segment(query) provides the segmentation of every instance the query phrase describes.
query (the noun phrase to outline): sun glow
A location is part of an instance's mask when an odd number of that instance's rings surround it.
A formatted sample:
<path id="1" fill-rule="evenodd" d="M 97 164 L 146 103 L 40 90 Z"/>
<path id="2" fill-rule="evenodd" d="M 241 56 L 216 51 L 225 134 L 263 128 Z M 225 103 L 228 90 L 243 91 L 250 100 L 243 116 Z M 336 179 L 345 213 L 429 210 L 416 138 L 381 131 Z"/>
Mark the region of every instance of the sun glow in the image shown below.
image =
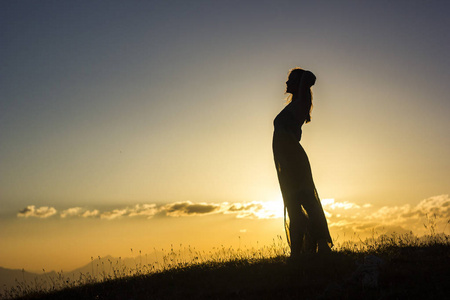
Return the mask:
<path id="1" fill-rule="evenodd" d="M 335 200 L 331 198 L 332 199 L 322 199 L 321 202 L 323 206 L 329 205 L 335 203 Z"/>
<path id="2" fill-rule="evenodd" d="M 268 210 L 272 211 L 276 218 L 283 218 L 284 214 L 284 209 L 285 209 L 284 205 L 284 201 L 281 194 L 280 194 L 273 198 L 276 200 L 265 202 L 265 206 Z"/>
<path id="3" fill-rule="evenodd" d="M 266 217 L 269 218 L 282 218 L 284 213 L 284 206 L 283 201 L 281 198 L 280 200 L 264 202 L 264 207 L 267 213 L 269 213 L 270 214 Z"/>

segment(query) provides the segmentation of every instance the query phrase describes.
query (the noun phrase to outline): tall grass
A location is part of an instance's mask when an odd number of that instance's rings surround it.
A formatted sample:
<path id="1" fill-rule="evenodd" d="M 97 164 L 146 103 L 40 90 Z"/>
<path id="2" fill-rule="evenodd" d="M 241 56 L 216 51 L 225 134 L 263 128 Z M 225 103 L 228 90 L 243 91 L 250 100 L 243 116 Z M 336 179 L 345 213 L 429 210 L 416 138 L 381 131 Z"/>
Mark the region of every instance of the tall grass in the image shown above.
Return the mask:
<path id="1" fill-rule="evenodd" d="M 286 262 L 289 255 L 289 248 L 281 236 L 276 236 L 271 244 L 248 248 L 237 248 L 221 246 L 208 251 L 198 251 L 195 247 L 179 245 L 178 247 L 171 246 L 170 250 L 158 250 L 154 248 L 152 254 L 143 254 L 140 249 L 137 254 L 131 249 L 132 261 L 127 263 L 122 258 L 114 259 L 97 257 L 97 259 L 91 258 L 91 271 L 83 274 L 68 276 L 61 271 L 52 276 L 48 275 L 41 276 L 32 281 L 16 280 L 16 286 L 0 293 L 0 299 L 9 299 L 38 294 L 42 294 L 89 284 L 98 283 L 144 275 L 156 274 L 196 266 L 202 266 L 206 268 L 244 261 L 248 264 L 264 261 L 269 262 Z M 415 247 L 450 246 L 449 235 L 442 233 L 437 235 L 435 225 L 430 221 L 425 227 L 430 231 L 427 235 L 419 237 L 410 232 L 406 234 L 399 234 L 395 233 L 388 235 L 383 234 L 379 235 L 374 231 L 371 237 L 363 240 L 356 236 L 352 239 L 340 242 L 335 240 L 334 252 L 358 257 L 368 255 L 388 256 L 407 248 Z M 148 262 L 150 256 L 152 262 Z"/>
<path id="2" fill-rule="evenodd" d="M 16 278 L 16 286 L 0 292 L 0 299 L 11 299 L 21 297 L 32 294 L 41 294 L 88 284 L 92 284 L 130 277 L 160 273 L 170 270 L 179 269 L 197 265 L 217 265 L 232 261 L 240 261 L 245 260 L 250 262 L 265 259 L 272 259 L 276 257 L 286 257 L 290 251 L 280 235 L 275 239 L 274 237 L 272 244 L 248 248 L 237 248 L 221 246 L 212 248 L 210 251 L 198 250 L 195 247 L 179 245 L 176 249 L 172 244 L 170 250 L 160 249 L 162 250 L 153 249 L 152 257 L 152 262 L 147 263 L 149 254 L 143 254 L 140 249 L 137 256 L 132 248 L 130 248 L 132 260 L 126 263 L 121 257 L 116 259 L 97 257 L 97 259 L 91 258 L 91 271 L 86 273 L 81 273 L 77 276 L 73 274 L 72 276 L 65 275 L 63 271 L 58 272 L 54 275 L 48 275 L 43 268 L 43 275 L 35 278 L 31 281 L 26 281 L 24 275 L 20 280 Z"/>

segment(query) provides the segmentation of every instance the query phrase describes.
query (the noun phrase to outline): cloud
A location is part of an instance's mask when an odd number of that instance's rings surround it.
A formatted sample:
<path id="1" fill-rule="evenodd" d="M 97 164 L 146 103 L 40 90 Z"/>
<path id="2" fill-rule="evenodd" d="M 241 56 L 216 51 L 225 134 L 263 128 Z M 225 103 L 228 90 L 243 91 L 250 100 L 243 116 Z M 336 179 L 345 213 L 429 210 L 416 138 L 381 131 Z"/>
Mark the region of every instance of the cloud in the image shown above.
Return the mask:
<path id="1" fill-rule="evenodd" d="M 196 204 L 189 201 L 179 202 L 171 204 L 165 205 L 159 209 L 160 211 L 165 213 L 168 216 L 177 217 L 182 216 L 203 215 L 215 213 L 223 211 L 223 204 L 218 204 L 198 203 Z"/>
<path id="2" fill-rule="evenodd" d="M 417 207 L 417 211 L 421 213 L 422 215 L 425 214 L 432 215 L 430 214 L 435 214 L 441 216 L 442 218 L 449 219 L 450 217 L 450 200 L 449 195 L 439 195 L 441 196 L 437 196 L 426 199 L 422 201 L 421 201 Z"/>
<path id="3" fill-rule="evenodd" d="M 99 214 L 99 210 L 95 209 L 91 211 L 88 210 L 84 211 L 81 215 L 81 217 L 85 218 L 98 216 Z"/>
<path id="4" fill-rule="evenodd" d="M 257 219 L 262 219 L 281 218 L 283 215 L 283 208 L 282 203 L 274 201 L 270 202 L 256 202 L 258 201 L 239 203 L 231 203 L 226 202 L 218 203 L 194 203 L 190 201 L 176 202 L 158 206 L 155 204 L 138 204 L 132 207 L 118 208 L 102 212 L 96 209 L 90 210 L 80 207 L 74 207 L 63 210 L 60 214 L 61 218 L 77 217 L 81 218 L 94 217 L 107 220 L 112 220 L 122 218 L 145 217 L 149 219 L 155 216 L 170 217 L 201 216 L 215 214 L 229 214 L 234 215 L 238 218 Z M 28 206 L 27 208 L 19 212 L 18 216 L 27 216 L 40 214 L 44 217 L 44 207 L 37 210 L 32 206 Z M 49 208 L 55 211 L 51 214 L 57 213 L 53 208 Z"/>
<path id="5" fill-rule="evenodd" d="M 100 214 L 100 218 L 110 220 L 125 217 L 144 217 L 151 218 L 157 215 L 162 216 L 174 217 L 189 216 L 208 215 L 206 214 L 218 213 L 224 210 L 223 204 L 193 203 L 189 201 L 177 202 L 159 206 L 155 204 L 139 204 L 132 207 L 128 207 L 121 209 L 115 209 L 111 211 L 107 211 Z"/>
<path id="6" fill-rule="evenodd" d="M 100 218 L 103 219 L 112 220 L 118 218 L 120 218 L 126 215 L 127 215 L 127 209 L 113 209 L 115 210 L 105 212 L 100 214 Z"/>
<path id="7" fill-rule="evenodd" d="M 368 216 L 367 219 L 378 220 L 389 224 L 393 223 L 397 224 L 408 223 L 412 221 L 417 221 L 425 219 L 433 218 L 437 220 L 448 220 L 450 217 L 450 199 L 448 195 L 441 195 L 428 198 L 423 200 L 416 206 L 407 205 L 390 207 L 385 206 Z"/>
<path id="8" fill-rule="evenodd" d="M 101 219 L 111 220 L 124 217 L 138 217 L 143 216 L 149 218 L 151 218 L 159 212 L 159 210 L 155 204 L 138 204 L 132 207 L 128 207 L 121 209 L 116 209 L 109 211 L 104 212 L 99 215 Z"/>
<path id="9" fill-rule="evenodd" d="M 56 209 L 52 207 L 44 206 L 37 208 L 33 205 L 30 205 L 20 211 L 17 215 L 19 217 L 23 217 L 27 218 L 30 217 L 43 218 L 47 218 L 57 213 Z"/>
<path id="10" fill-rule="evenodd" d="M 369 204 L 361 205 L 347 201 L 339 202 L 332 199 L 322 199 L 322 205 L 331 231 L 342 231 L 359 234 L 375 230 L 381 232 L 391 231 L 402 232 L 412 231 L 417 234 L 426 234 L 428 229 L 423 225 L 431 225 L 443 231 L 450 218 L 450 200 L 449 195 L 440 195 L 425 199 L 414 205 L 408 204 L 400 206 L 385 206 L 377 208 Z M 239 219 L 270 219 L 283 218 L 283 201 L 261 201 L 230 203 L 226 202 L 216 203 L 194 203 L 190 201 L 182 201 L 162 205 L 150 204 L 139 204 L 129 207 L 112 209 L 108 211 L 90 210 L 80 207 L 74 207 L 62 210 L 60 214 L 60 218 L 85 218 L 92 217 L 107 220 L 111 220 L 127 218 L 145 218 L 150 219 L 157 216 L 170 218 L 175 217 L 201 216 L 219 214 L 231 215 Z M 57 213 L 55 208 L 47 206 L 36 208 L 33 204 L 18 212 L 17 217 L 28 217 L 47 218 Z"/>
<path id="11" fill-rule="evenodd" d="M 131 210 L 130 208 L 127 215 L 131 217 L 138 216 L 147 216 L 145 217 L 150 218 L 153 217 L 157 212 L 158 214 L 158 209 L 156 205 L 157 204 L 145 204 L 139 205 L 140 204 L 136 205 Z"/>
<path id="12" fill-rule="evenodd" d="M 327 206 L 329 209 L 333 210 L 338 209 L 342 209 L 346 210 L 351 209 L 359 209 L 360 207 L 360 206 L 354 203 L 348 202 L 347 201 L 343 202 L 335 202 L 334 199 L 325 199 L 322 201 L 322 205 Z"/>
<path id="13" fill-rule="evenodd" d="M 81 207 L 73 207 L 75 208 L 70 208 L 65 210 L 60 213 L 60 217 L 62 218 L 65 218 L 69 216 L 78 216 L 80 213 L 82 209 Z"/>
<path id="14" fill-rule="evenodd" d="M 60 217 L 62 218 L 71 217 L 84 217 L 82 218 L 94 217 L 98 215 L 99 213 L 98 209 L 97 211 L 96 209 L 91 211 L 84 208 L 78 207 L 74 207 L 65 210 L 60 213 Z"/>
<path id="15" fill-rule="evenodd" d="M 329 227 L 339 230 L 345 230 L 357 233 L 367 232 L 371 230 L 379 231 L 381 233 L 394 231 L 398 233 L 409 232 L 411 231 L 417 234 L 427 234 L 431 226 L 443 231 L 450 218 L 450 200 L 449 195 L 440 195 L 424 199 L 416 205 L 407 204 L 400 206 L 386 206 L 376 209 L 370 205 L 365 205 L 361 206 L 351 203 L 346 202 L 342 203 L 332 201 L 322 202 L 325 211 L 328 219 Z"/>
<path id="16" fill-rule="evenodd" d="M 231 214 L 236 216 L 236 218 L 257 219 L 268 219 L 283 217 L 282 204 L 278 202 L 256 202 L 258 201 L 239 203 L 233 203 L 231 204 L 227 202 L 217 203 L 193 203 L 189 201 L 184 202 L 179 202 L 165 205 L 159 208 L 159 212 L 164 215 L 172 217 L 189 216 L 196 216 L 214 214 Z"/>
<path id="17" fill-rule="evenodd" d="M 235 214 L 237 218 L 258 219 L 266 219 L 283 218 L 283 204 L 275 201 L 261 202 L 253 201 L 255 202 L 243 203 L 237 203 L 231 204 L 228 208 L 224 213 L 227 214 Z"/>

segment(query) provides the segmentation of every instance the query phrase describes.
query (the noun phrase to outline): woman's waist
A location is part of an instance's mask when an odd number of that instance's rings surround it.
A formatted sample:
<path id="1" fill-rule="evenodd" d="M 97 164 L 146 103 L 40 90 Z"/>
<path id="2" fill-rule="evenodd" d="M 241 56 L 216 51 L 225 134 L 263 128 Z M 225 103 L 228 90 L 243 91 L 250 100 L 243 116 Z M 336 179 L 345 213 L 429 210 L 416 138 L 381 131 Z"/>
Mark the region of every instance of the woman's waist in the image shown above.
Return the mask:
<path id="1" fill-rule="evenodd" d="M 293 138 L 298 142 L 300 141 L 302 133 L 301 129 L 294 130 L 294 129 L 288 127 L 280 126 L 275 126 L 274 129 L 274 139 L 277 137 L 283 138 L 281 137 L 288 138 Z"/>

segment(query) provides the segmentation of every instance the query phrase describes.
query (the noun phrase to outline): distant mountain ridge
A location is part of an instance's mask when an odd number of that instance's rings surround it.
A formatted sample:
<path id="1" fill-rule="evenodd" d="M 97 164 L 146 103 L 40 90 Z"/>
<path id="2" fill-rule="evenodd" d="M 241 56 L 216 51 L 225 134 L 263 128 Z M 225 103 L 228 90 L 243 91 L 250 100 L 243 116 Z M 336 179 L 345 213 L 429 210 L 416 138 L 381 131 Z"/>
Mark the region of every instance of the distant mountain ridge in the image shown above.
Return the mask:
<path id="1" fill-rule="evenodd" d="M 9 269 L 0 267 L 0 292 L 10 288 L 15 287 L 22 283 L 31 283 L 37 280 L 41 282 L 43 277 L 48 276 L 55 276 L 56 272 L 53 271 L 41 274 L 34 273 L 23 270 L 17 269 Z"/>
<path id="2" fill-rule="evenodd" d="M 0 267 L 0 293 L 19 285 L 29 285 L 33 286 L 37 284 L 50 287 L 49 285 L 52 284 L 52 278 L 62 276 L 74 282 L 82 276 L 90 276 L 95 277 L 98 279 L 108 276 L 114 277 L 114 271 L 123 274 L 137 269 L 142 270 L 145 265 L 160 264 L 162 261 L 164 254 L 158 251 L 152 253 L 151 258 L 147 255 L 141 255 L 134 258 L 130 257 L 124 258 L 117 258 L 110 255 L 94 258 L 88 263 L 78 268 L 68 272 L 57 272 L 53 271 L 42 273 L 37 273 L 26 271 L 23 269 L 11 269 Z"/>

